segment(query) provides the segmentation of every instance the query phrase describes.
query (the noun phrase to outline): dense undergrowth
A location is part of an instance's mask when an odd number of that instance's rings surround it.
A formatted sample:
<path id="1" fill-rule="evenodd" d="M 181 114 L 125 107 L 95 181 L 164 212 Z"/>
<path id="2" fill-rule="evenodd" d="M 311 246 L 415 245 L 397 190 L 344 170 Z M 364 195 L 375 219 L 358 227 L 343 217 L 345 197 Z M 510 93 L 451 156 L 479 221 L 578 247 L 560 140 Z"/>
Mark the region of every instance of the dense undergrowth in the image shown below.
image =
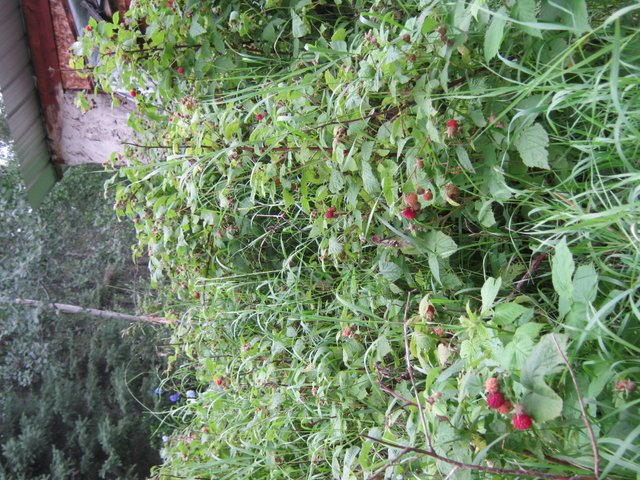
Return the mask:
<path id="1" fill-rule="evenodd" d="M 138 134 L 112 180 L 119 199 L 115 207 L 135 221 L 141 251 L 148 251 L 153 278 L 168 278 L 183 313 L 172 335 L 175 348 L 163 387 L 183 394 L 183 400 L 166 415 L 165 464 L 153 474 L 158 478 L 637 478 L 640 433 L 637 395 L 640 246 L 637 228 L 640 213 L 638 155 L 640 117 L 638 4 L 632 2 L 538 1 L 341 1 L 139 1 L 119 24 L 92 24 L 78 46 L 78 69 L 100 54 L 92 73 L 103 90 L 127 92 L 138 108 L 130 120 Z"/>

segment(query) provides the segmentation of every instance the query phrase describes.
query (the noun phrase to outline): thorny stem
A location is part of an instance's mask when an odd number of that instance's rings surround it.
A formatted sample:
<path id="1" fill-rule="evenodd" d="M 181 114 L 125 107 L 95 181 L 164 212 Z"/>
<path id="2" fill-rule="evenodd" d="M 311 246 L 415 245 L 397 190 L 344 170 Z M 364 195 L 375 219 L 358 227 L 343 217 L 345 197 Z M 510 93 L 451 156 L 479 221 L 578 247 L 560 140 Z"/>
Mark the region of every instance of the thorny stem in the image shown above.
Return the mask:
<path id="1" fill-rule="evenodd" d="M 570 476 L 554 474 L 549 474 L 541 472 L 523 469 L 504 469 L 479 465 L 463 463 L 440 455 L 433 451 L 397 444 L 383 439 L 372 437 L 361 433 L 361 437 L 387 446 L 421 454 L 463 469 L 479 471 L 501 475 L 510 475 L 555 480 L 596 480 L 596 478 L 591 476 L 586 476 L 576 475 Z"/>
<path id="2" fill-rule="evenodd" d="M 374 110 L 371 114 L 359 117 L 354 119 L 344 120 L 337 120 L 329 122 L 305 129 L 302 133 L 309 133 L 310 131 L 322 128 L 328 126 L 340 124 L 346 124 L 355 122 L 376 117 L 385 114 L 391 114 L 395 113 L 403 108 L 402 106 L 397 106 L 384 110 Z"/>
<path id="3" fill-rule="evenodd" d="M 147 48 L 131 50 L 125 50 L 121 53 L 129 54 L 142 53 L 150 53 L 163 50 L 166 50 L 166 47 L 154 47 L 152 48 Z M 177 49 L 198 48 L 202 45 L 196 44 L 194 45 L 175 45 L 171 48 Z M 105 56 L 111 56 L 116 54 L 115 50 L 107 53 L 106 52 L 101 55 Z"/>
<path id="4" fill-rule="evenodd" d="M 383 384 L 382 381 L 378 381 L 378 384 L 381 389 L 382 390 L 397 399 L 400 400 L 409 405 L 416 406 L 417 408 L 418 404 L 398 394 L 394 391 L 388 387 Z"/>
<path id="5" fill-rule="evenodd" d="M 538 268 L 541 263 L 547 258 L 547 253 L 542 253 L 534 259 L 532 263 L 530 268 L 526 271 L 522 278 L 518 281 L 514 289 L 510 295 L 511 298 L 517 293 L 521 291 L 524 286 L 529 280 Z"/>
<path id="6" fill-rule="evenodd" d="M 298 151 L 302 149 L 302 147 L 280 147 L 268 148 L 260 147 L 260 153 L 277 152 L 283 152 Z M 173 149 L 175 146 L 157 145 L 144 145 L 131 142 L 122 142 L 122 144 L 139 148 L 150 149 Z M 306 147 L 307 150 L 314 151 L 323 151 L 327 153 L 332 153 L 334 149 L 330 147 Z M 236 150 L 251 152 L 256 150 L 252 147 L 236 147 Z M 177 145 L 176 147 L 181 149 L 194 148 L 192 145 Z M 212 150 L 217 147 L 204 145 L 197 148 L 200 148 Z M 349 150 L 345 150 L 346 153 Z"/>
<path id="7" fill-rule="evenodd" d="M 552 334 L 551 337 L 558 351 L 570 374 L 577 397 L 583 421 L 586 427 L 591 444 L 594 458 L 594 464 L 593 469 L 595 477 L 599 479 L 599 464 L 600 462 L 597 444 L 593 430 L 586 413 L 584 405 L 582 401 L 582 396 L 579 388 L 572 368 L 566 356 L 559 345 L 554 334 Z"/>

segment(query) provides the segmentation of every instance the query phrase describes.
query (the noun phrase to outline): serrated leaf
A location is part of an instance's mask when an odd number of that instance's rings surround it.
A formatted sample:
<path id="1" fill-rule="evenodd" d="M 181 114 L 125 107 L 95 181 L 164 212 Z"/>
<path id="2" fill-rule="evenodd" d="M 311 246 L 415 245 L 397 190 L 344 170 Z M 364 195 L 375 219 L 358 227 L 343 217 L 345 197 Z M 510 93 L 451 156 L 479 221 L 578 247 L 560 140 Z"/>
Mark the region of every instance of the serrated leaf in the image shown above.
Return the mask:
<path id="1" fill-rule="evenodd" d="M 206 29 L 201 26 L 198 22 L 198 17 L 194 17 L 191 22 L 190 28 L 189 30 L 189 34 L 192 38 L 196 38 L 201 35 L 205 33 L 206 33 Z"/>
<path id="2" fill-rule="evenodd" d="M 561 14 L 566 25 L 573 29 L 576 34 L 580 35 L 591 30 L 591 27 L 589 23 L 589 14 L 586 0 L 559 0 L 557 7 Z"/>
<path id="3" fill-rule="evenodd" d="M 343 246 L 336 237 L 333 236 L 329 238 L 328 246 L 327 250 L 329 254 L 334 255 L 339 255 L 343 250 Z"/>
<path id="4" fill-rule="evenodd" d="M 560 297 L 571 299 L 573 292 L 573 284 L 572 279 L 575 268 L 574 260 L 566 242 L 566 238 L 563 237 L 561 241 L 556 245 L 554 254 L 552 258 L 552 282 L 555 290 Z"/>
<path id="5" fill-rule="evenodd" d="M 343 473 L 342 478 L 349 478 L 352 472 L 351 467 L 360 449 L 360 448 L 356 446 L 351 446 L 345 454 L 343 465 Z"/>
<path id="6" fill-rule="evenodd" d="M 562 414 L 563 404 L 562 398 L 548 386 L 543 383 L 537 385 L 536 389 L 526 394 L 522 402 L 525 407 L 525 411 L 530 415 L 538 422 L 545 422 L 557 418 Z"/>
<path id="7" fill-rule="evenodd" d="M 485 282 L 481 290 L 482 305 L 481 310 L 482 314 L 488 311 L 493 305 L 495 299 L 501 287 L 502 283 L 502 279 L 500 278 L 496 279 L 490 276 Z"/>
<path id="8" fill-rule="evenodd" d="M 330 192 L 335 194 L 340 192 L 344 186 L 344 180 L 343 175 L 338 169 L 334 168 L 330 172 L 329 187 Z"/>
<path id="9" fill-rule="evenodd" d="M 292 10 L 291 9 L 292 25 L 292 34 L 294 38 L 298 38 L 302 37 L 307 34 L 309 30 L 307 26 L 299 15 Z"/>
<path id="10" fill-rule="evenodd" d="M 499 356 L 499 360 L 502 368 L 508 371 L 520 369 L 533 350 L 534 344 L 533 340 L 527 336 L 523 335 L 515 335 L 511 341 L 505 347 Z"/>
<path id="11" fill-rule="evenodd" d="M 484 42 L 484 52 L 485 60 L 489 61 L 491 59 L 496 56 L 498 52 L 503 39 L 507 12 L 505 7 L 501 7 L 494 16 L 489 27 L 486 32 Z"/>
<path id="12" fill-rule="evenodd" d="M 568 338 L 567 334 L 546 334 L 534 348 L 522 367 L 520 378 L 520 383 L 529 391 L 525 397 L 523 402 L 528 413 L 534 417 L 537 421 L 542 422 L 557 418 L 562 412 L 562 399 L 544 382 L 544 377 L 561 371 L 564 363 L 558 348 L 565 354 L 567 348 Z"/>
<path id="13" fill-rule="evenodd" d="M 364 190 L 368 193 L 372 194 L 378 192 L 380 189 L 380 185 L 377 178 L 374 173 L 370 164 L 370 163 L 362 158 L 362 177 Z"/>
<path id="14" fill-rule="evenodd" d="M 392 348 L 388 340 L 385 335 L 380 335 L 376 342 L 376 360 L 379 362 L 383 360 L 386 355 L 392 352 Z"/>
<path id="15" fill-rule="evenodd" d="M 592 263 L 586 265 L 582 265 L 578 267 L 573 278 L 573 300 L 580 303 L 589 304 L 595 301 L 597 295 L 598 275 Z"/>
<path id="16" fill-rule="evenodd" d="M 477 218 L 481 225 L 488 228 L 496 224 L 496 222 L 492 207 L 492 200 L 481 202 L 476 202 L 475 205 L 478 212 Z"/>
<path id="17" fill-rule="evenodd" d="M 332 74 L 330 70 L 326 70 L 325 73 L 325 81 L 328 87 L 333 91 L 337 88 L 338 84 L 338 83 L 336 79 Z"/>
<path id="18" fill-rule="evenodd" d="M 295 204 L 295 199 L 293 195 L 289 190 L 285 189 L 283 189 L 283 198 L 285 205 L 286 209 L 287 208 Z"/>
<path id="19" fill-rule="evenodd" d="M 461 166 L 466 170 L 471 173 L 475 173 L 475 170 L 471 162 L 468 154 L 464 147 L 459 144 L 456 148 L 456 152 L 458 160 Z"/>
<path id="20" fill-rule="evenodd" d="M 457 245 L 453 239 L 447 235 L 439 231 L 431 231 L 426 237 L 426 246 L 430 252 L 441 258 L 447 258 L 457 251 Z"/>
<path id="21" fill-rule="evenodd" d="M 362 449 L 358 458 L 358 461 L 363 470 L 370 470 L 370 464 L 368 458 L 369 453 L 373 446 L 373 442 L 368 440 L 362 444 Z"/>
<path id="22" fill-rule="evenodd" d="M 365 141 L 362 145 L 360 150 L 361 158 L 364 161 L 369 162 L 370 159 L 373 151 L 374 142 L 370 141 Z"/>
<path id="23" fill-rule="evenodd" d="M 517 0 L 515 5 L 512 10 L 512 14 L 514 18 L 522 22 L 533 23 L 537 23 L 536 14 L 536 0 Z M 516 24 L 517 28 L 521 29 L 530 35 L 539 38 L 543 38 L 540 30 L 533 27 L 532 26 Z"/>
<path id="24" fill-rule="evenodd" d="M 497 325 L 508 325 L 513 323 L 521 316 L 525 313 L 531 309 L 522 306 L 522 305 L 514 303 L 506 303 L 497 305 L 494 311 L 493 322 Z"/>
<path id="25" fill-rule="evenodd" d="M 402 277 L 403 271 L 401 267 L 395 263 L 390 261 L 385 260 L 381 260 L 378 265 L 380 274 L 386 279 L 392 282 L 397 280 Z"/>
<path id="26" fill-rule="evenodd" d="M 561 366 L 564 365 L 563 360 L 553 339 L 553 336 L 561 350 L 565 353 L 568 341 L 568 336 L 564 334 L 553 334 L 544 335 L 535 347 L 526 361 L 522 368 L 520 379 L 522 384 L 527 388 L 533 390 L 536 383 L 543 382 L 544 377 L 557 372 L 561 370 Z"/>
<path id="27" fill-rule="evenodd" d="M 549 139 L 547 133 L 541 124 L 536 123 L 523 130 L 514 142 L 515 145 L 525 165 L 529 167 L 535 167 L 548 170 L 550 168 L 548 162 L 548 152 L 547 148 L 549 144 Z"/>

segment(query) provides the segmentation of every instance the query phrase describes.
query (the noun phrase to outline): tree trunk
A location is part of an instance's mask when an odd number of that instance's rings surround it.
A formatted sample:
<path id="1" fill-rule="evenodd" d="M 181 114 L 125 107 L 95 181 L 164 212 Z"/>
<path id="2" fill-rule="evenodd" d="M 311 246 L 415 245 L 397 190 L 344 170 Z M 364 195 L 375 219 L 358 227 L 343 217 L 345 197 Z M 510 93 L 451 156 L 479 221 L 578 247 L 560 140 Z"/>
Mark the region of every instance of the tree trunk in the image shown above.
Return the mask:
<path id="1" fill-rule="evenodd" d="M 139 322 L 166 325 L 174 323 L 175 321 L 160 317 L 131 315 L 117 312 L 101 310 L 60 303 L 51 303 L 28 299 L 18 298 L 14 300 L 14 304 L 38 307 L 51 306 L 62 313 L 73 314 L 84 314 L 90 316 L 113 320 L 124 320 L 130 322 Z"/>

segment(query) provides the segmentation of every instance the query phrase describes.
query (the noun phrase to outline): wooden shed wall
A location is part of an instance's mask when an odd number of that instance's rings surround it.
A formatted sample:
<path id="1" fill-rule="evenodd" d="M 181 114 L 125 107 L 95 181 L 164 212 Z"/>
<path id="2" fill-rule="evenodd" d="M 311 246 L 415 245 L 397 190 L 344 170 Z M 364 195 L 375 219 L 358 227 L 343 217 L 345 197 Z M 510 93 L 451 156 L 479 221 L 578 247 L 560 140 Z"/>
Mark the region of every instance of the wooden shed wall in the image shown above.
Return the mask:
<path id="1" fill-rule="evenodd" d="M 27 191 L 27 196 L 31 204 L 36 207 L 41 203 L 58 178 L 56 170 L 52 163 L 31 63 L 19 0 L 1 0 L 0 5 L 0 87 L 2 91 L 7 116 L 7 120 L 12 136 L 22 175 Z"/>

